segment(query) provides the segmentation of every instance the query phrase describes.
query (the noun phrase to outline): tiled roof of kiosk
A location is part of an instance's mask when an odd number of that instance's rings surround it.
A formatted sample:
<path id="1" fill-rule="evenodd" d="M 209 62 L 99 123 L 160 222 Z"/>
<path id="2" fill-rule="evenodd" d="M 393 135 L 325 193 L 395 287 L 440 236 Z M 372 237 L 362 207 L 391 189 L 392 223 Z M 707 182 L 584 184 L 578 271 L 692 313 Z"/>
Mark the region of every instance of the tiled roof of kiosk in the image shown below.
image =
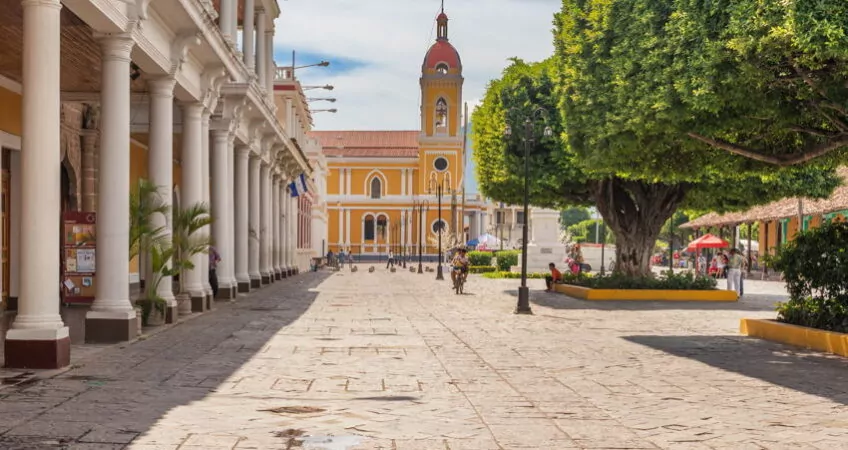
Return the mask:
<path id="1" fill-rule="evenodd" d="M 715 226 L 732 225 L 760 221 L 783 219 L 798 216 L 798 198 L 787 198 L 764 205 L 757 206 L 746 211 L 725 214 L 709 213 L 680 226 L 680 228 L 695 228 Z M 848 210 L 848 185 L 844 184 L 848 181 L 848 167 L 841 167 L 836 171 L 843 180 L 843 185 L 837 187 L 829 198 L 818 200 L 804 199 L 802 203 L 803 213 L 807 215 L 816 215 Z"/>
<path id="2" fill-rule="evenodd" d="M 329 157 L 398 157 L 409 158 L 418 156 L 418 145 L 419 131 L 314 131 L 309 134 L 318 139 L 322 146 L 324 154 Z"/>

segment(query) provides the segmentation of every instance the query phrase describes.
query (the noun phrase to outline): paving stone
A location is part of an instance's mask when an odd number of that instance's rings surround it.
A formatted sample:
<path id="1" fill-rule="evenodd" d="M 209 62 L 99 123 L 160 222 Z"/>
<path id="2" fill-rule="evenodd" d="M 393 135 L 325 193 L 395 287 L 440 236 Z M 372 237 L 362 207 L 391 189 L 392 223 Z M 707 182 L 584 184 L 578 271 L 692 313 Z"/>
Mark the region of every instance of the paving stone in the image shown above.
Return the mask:
<path id="1" fill-rule="evenodd" d="M 299 436 L 354 436 L 360 443 L 347 450 L 458 450 L 602 448 L 741 449 L 751 448 L 848 449 L 848 361 L 738 336 L 738 320 L 743 317 L 774 317 L 773 303 L 786 295 L 780 284 L 746 280 L 747 297 L 737 304 L 590 303 L 543 292 L 541 280 L 530 280 L 535 316 L 513 316 L 517 281 L 470 277 L 467 295 L 455 296 L 446 284 L 423 275 L 377 271 L 372 274 L 308 273 L 276 283 L 142 341 L 125 346 L 86 348 L 74 369 L 50 379 L 0 390 L 0 443 L 0 449 L 102 448 L 155 449 L 280 449 Z"/>

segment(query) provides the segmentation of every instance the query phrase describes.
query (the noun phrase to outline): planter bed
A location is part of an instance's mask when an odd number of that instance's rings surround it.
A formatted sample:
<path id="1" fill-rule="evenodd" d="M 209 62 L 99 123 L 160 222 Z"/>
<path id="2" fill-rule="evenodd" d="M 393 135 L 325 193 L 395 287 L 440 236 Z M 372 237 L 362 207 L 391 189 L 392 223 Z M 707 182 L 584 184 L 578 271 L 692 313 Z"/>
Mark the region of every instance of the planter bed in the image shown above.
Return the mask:
<path id="1" fill-rule="evenodd" d="M 593 289 L 567 284 L 555 284 L 555 291 L 576 298 L 592 301 L 665 301 L 684 302 L 688 301 L 697 302 L 736 302 L 738 297 L 735 291 L 717 290 L 662 290 L 640 289 Z"/>
<path id="2" fill-rule="evenodd" d="M 742 319 L 740 323 L 740 333 L 744 335 L 819 351 L 848 357 L 848 334 L 822 330 L 784 323 L 773 320 L 751 319 Z"/>

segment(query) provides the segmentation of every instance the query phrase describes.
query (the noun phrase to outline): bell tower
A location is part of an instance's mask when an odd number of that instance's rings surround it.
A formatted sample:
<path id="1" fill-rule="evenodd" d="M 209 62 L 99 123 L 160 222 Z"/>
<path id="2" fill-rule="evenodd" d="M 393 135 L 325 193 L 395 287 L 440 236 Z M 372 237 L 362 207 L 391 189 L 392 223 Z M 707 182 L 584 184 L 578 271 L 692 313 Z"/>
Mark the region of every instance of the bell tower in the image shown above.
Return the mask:
<path id="1" fill-rule="evenodd" d="M 426 193 L 433 183 L 441 183 L 446 195 L 459 190 L 463 172 L 462 92 L 464 80 L 460 55 L 449 40 L 448 15 L 444 12 L 444 2 L 441 11 L 436 20 L 436 41 L 429 49 L 424 59 L 420 81 L 421 97 L 421 129 L 419 141 L 419 192 Z"/>

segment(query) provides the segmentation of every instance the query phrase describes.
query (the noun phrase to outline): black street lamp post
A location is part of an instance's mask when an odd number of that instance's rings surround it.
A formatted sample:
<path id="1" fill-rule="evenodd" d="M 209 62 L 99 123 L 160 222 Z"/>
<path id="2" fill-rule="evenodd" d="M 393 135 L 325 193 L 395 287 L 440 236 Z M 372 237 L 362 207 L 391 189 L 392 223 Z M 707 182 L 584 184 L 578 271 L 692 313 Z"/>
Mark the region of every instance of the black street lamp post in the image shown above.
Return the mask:
<path id="1" fill-rule="evenodd" d="M 525 119 L 524 124 L 524 136 L 522 139 L 524 142 L 524 177 L 523 200 L 524 222 L 522 229 L 522 246 L 521 285 L 518 291 L 518 300 L 515 314 L 532 314 L 529 299 L 529 289 L 527 286 L 527 251 L 529 220 L 529 156 L 531 146 L 536 143 L 535 132 L 536 120 L 542 115 L 546 122 L 547 116 L 547 111 L 540 107 L 532 112 L 531 116 Z M 550 127 L 546 126 L 544 130 L 544 135 L 549 138 L 553 133 Z M 509 138 L 512 134 L 512 128 L 507 124 L 504 134 Z"/>
<path id="2" fill-rule="evenodd" d="M 443 259 L 442 246 L 442 234 L 444 226 L 444 223 L 442 219 L 442 198 L 443 194 L 444 176 L 439 179 L 431 179 L 429 193 L 435 192 L 437 196 L 438 208 L 438 260 L 436 280 L 444 280 L 443 271 L 443 264 L 442 257 Z"/>
<path id="3" fill-rule="evenodd" d="M 414 202 L 414 209 L 418 209 L 418 267 L 417 274 L 423 274 L 423 260 L 422 241 L 424 233 L 422 232 L 424 220 L 423 217 L 425 212 L 429 212 L 429 201 L 425 199 L 426 200 L 419 200 Z"/>

